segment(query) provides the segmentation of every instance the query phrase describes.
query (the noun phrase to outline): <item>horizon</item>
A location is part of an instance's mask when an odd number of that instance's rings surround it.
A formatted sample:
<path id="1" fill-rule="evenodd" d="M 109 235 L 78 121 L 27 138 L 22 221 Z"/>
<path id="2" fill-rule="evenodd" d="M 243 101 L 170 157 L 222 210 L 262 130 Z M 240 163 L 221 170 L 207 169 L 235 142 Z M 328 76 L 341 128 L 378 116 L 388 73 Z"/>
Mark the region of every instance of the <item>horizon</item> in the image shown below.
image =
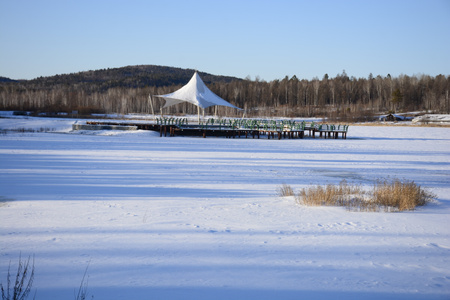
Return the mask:
<path id="1" fill-rule="evenodd" d="M 52 0 L 38 2 L 26 0 L 0 3 L 0 76 L 17 80 L 26 80 L 63 74 L 139 65 L 154 65 L 197 70 L 211 74 L 269 81 L 295 76 L 300 79 L 320 79 L 327 73 L 331 78 L 345 71 L 349 77 L 362 78 L 390 75 L 395 78 L 403 75 L 414 76 L 418 74 L 433 76 L 450 74 L 450 38 L 450 2 L 443 0 L 422 1 L 388 0 L 373 2 L 350 0 L 336 1 L 326 0 L 314 2 L 285 0 L 274 3 L 270 1 L 229 1 L 225 3 L 200 0 L 187 2 L 176 0 L 162 2 L 137 0 L 129 1 L 63 2 Z"/>

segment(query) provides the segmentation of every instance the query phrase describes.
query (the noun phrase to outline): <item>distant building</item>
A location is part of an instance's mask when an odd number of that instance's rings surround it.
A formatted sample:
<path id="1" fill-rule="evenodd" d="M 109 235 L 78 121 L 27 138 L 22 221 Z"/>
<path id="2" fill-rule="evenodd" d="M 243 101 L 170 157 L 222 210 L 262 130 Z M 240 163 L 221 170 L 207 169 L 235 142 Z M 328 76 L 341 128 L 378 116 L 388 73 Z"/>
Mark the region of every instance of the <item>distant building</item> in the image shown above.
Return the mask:
<path id="1" fill-rule="evenodd" d="M 412 117 L 406 117 L 401 115 L 393 114 L 389 114 L 387 115 L 383 115 L 379 117 L 379 120 L 382 121 L 408 121 L 412 120 Z"/>

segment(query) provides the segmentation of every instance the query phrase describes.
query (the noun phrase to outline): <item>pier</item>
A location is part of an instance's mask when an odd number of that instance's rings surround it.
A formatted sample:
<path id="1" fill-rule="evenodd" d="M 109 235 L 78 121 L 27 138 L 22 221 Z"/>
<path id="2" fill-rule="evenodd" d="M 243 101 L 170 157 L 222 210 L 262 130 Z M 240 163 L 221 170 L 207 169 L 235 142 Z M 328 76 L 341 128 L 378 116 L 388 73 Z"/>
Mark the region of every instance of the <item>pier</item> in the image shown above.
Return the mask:
<path id="1" fill-rule="evenodd" d="M 149 130 L 159 132 L 161 137 L 187 136 L 210 137 L 241 138 L 256 138 L 279 139 L 302 139 L 306 137 L 316 138 L 316 133 L 318 138 L 339 139 L 339 134 L 343 140 L 347 138 L 348 125 L 337 125 L 299 122 L 288 120 L 270 120 L 248 119 L 209 119 L 198 124 L 188 124 L 187 118 L 159 118 L 154 122 L 150 123 L 130 122 L 117 122 L 87 121 L 86 125 L 74 124 L 74 130 L 78 130 L 82 129 L 89 130 Z"/>

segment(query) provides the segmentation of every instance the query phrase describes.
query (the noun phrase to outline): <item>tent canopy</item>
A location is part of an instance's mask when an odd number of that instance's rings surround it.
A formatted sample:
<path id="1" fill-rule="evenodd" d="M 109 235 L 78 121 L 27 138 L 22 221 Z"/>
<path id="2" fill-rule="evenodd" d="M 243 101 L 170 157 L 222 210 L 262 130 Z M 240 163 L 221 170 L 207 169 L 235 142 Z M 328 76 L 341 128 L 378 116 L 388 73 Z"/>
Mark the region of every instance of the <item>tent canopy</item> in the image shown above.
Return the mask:
<path id="1" fill-rule="evenodd" d="M 226 101 L 215 94 L 206 86 L 196 71 L 188 83 L 184 86 L 178 90 L 172 93 L 163 95 L 156 95 L 156 97 L 164 98 L 165 102 L 164 108 L 183 102 L 188 102 L 193 104 L 203 109 L 212 106 L 217 105 L 222 106 L 226 106 L 242 110 Z"/>

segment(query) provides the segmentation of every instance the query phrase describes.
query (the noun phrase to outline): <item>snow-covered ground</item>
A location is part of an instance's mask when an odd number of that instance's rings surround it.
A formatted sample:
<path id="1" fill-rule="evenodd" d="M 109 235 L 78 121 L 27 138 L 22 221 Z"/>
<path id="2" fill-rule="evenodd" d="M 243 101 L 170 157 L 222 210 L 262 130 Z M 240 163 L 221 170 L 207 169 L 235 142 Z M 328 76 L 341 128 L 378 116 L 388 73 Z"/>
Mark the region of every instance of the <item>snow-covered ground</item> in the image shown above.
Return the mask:
<path id="1" fill-rule="evenodd" d="M 418 117 L 414 118 L 413 123 L 435 123 L 439 124 L 440 123 L 445 124 L 449 124 L 450 120 L 450 115 L 448 114 L 426 114 Z"/>
<path id="2" fill-rule="evenodd" d="M 140 131 L 70 132 L 74 119 L 34 118 L 0 118 L 0 129 L 32 129 L 49 128 L 52 132 L 26 132 L 0 131 L 0 281 L 5 284 L 9 262 L 15 269 L 20 253 L 23 259 L 34 254 L 36 299 L 73 299 L 88 264 L 88 294 L 97 300 L 110 299 L 450 299 L 450 128 L 350 126 L 347 140 L 313 139 L 278 140 L 175 137 L 160 138 L 158 133 Z M 437 194 L 438 201 L 412 212 L 392 213 L 347 212 L 344 208 L 299 206 L 292 198 L 281 198 L 276 195 L 276 188 L 285 183 L 297 190 L 312 184 L 339 183 L 342 179 L 368 186 L 378 179 L 387 177 L 411 180 Z"/>

